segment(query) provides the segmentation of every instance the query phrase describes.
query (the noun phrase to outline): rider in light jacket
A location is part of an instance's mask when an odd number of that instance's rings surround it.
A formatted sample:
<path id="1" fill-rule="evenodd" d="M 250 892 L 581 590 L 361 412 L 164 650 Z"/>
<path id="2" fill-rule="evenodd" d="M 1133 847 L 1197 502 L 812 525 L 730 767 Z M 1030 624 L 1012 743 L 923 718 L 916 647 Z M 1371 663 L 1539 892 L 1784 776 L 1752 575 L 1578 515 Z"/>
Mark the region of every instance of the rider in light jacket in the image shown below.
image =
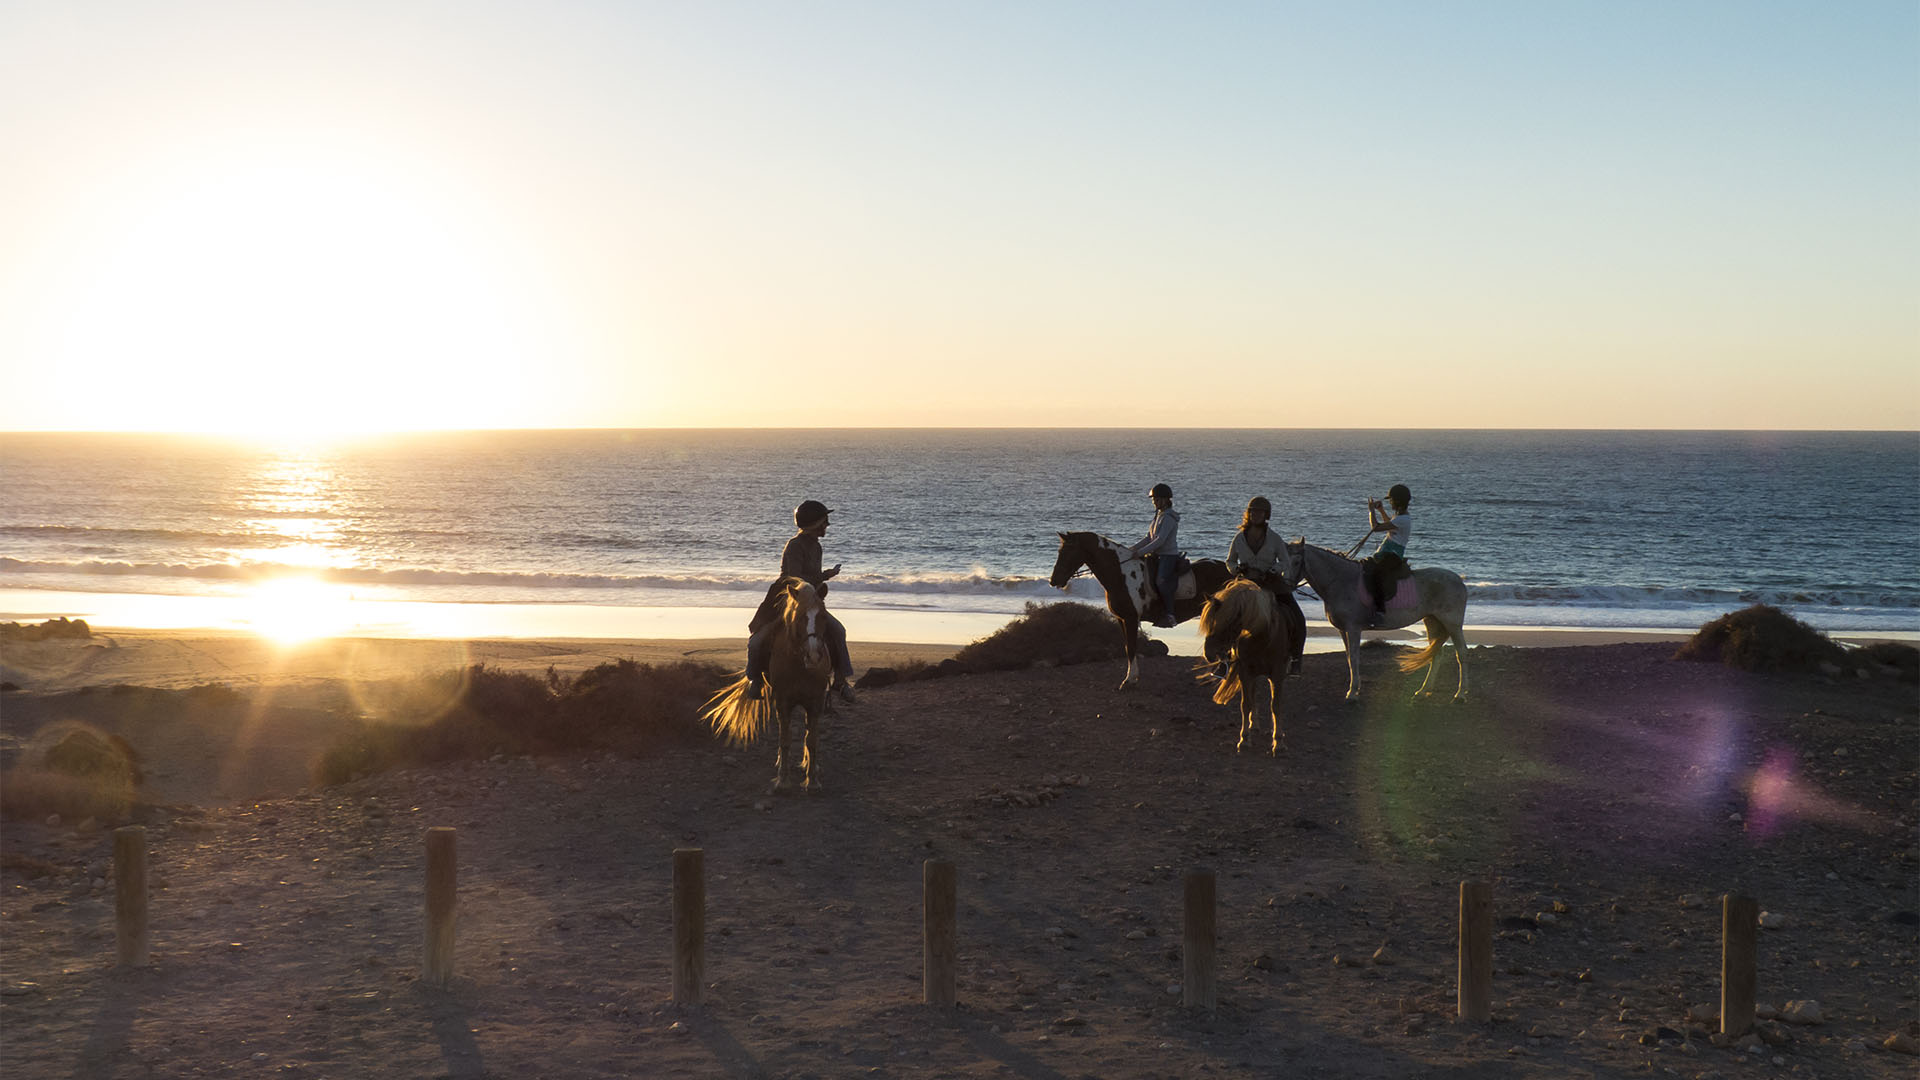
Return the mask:
<path id="1" fill-rule="evenodd" d="M 1156 483 L 1149 492 L 1156 510 L 1147 535 L 1129 549 L 1134 556 L 1159 555 L 1156 585 L 1161 601 L 1159 613 L 1154 622 L 1155 626 L 1164 628 L 1176 626 L 1173 610 L 1174 596 L 1177 588 L 1179 567 L 1177 533 L 1180 516 L 1172 507 L 1172 490 L 1166 483 Z"/>

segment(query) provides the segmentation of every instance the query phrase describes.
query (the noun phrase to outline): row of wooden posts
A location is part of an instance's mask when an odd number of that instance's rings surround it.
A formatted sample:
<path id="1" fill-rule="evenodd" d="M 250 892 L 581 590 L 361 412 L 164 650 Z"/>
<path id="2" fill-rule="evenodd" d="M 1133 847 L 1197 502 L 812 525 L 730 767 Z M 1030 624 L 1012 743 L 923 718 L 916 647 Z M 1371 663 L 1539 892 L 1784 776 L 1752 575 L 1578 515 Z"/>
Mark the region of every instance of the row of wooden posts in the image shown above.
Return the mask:
<path id="1" fill-rule="evenodd" d="M 701 1004 L 705 982 L 705 883 L 703 849 L 684 848 L 673 851 L 672 1001 L 686 1005 Z M 956 1004 L 958 937 L 957 875 L 953 862 L 934 859 L 923 863 L 923 1002 L 946 1009 Z M 1722 900 L 1721 1030 L 1730 1036 L 1744 1035 L 1753 1026 L 1757 981 L 1757 901 L 1729 893 Z M 1462 1020 L 1484 1022 L 1491 1019 L 1493 916 L 1491 884 L 1484 881 L 1462 881 L 1459 891 L 1457 1013 Z M 457 872 L 455 828 L 437 827 L 426 830 L 424 981 L 444 985 L 453 974 Z M 1183 881 L 1183 1005 L 1212 1010 L 1217 999 L 1215 874 L 1207 869 L 1188 871 Z M 141 826 L 116 829 L 114 840 L 117 958 L 122 965 L 146 966 L 149 954 L 146 832 Z"/>

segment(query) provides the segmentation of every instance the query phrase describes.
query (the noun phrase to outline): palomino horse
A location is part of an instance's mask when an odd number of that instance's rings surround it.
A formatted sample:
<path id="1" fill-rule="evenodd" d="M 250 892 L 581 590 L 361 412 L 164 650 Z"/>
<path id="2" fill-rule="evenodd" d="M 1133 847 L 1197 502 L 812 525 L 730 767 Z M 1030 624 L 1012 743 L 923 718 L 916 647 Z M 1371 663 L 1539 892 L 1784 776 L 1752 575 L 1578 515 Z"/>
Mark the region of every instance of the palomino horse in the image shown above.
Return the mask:
<path id="1" fill-rule="evenodd" d="M 1244 577 L 1231 582 L 1206 603 L 1199 619 L 1204 642 L 1203 653 L 1209 664 L 1226 663 L 1226 674 L 1220 678 L 1212 699 L 1223 706 L 1238 696 L 1242 721 L 1236 751 L 1243 751 L 1253 724 L 1257 691 L 1264 684 L 1266 688 L 1271 735 L 1270 755 L 1278 755 L 1281 734 L 1278 713 L 1285 668 L 1290 658 L 1290 632 L 1277 602 L 1268 590 Z"/>
<path id="2" fill-rule="evenodd" d="M 1052 586 L 1064 589 L 1077 571 L 1086 566 L 1104 590 L 1109 610 L 1122 625 L 1128 669 L 1118 688 L 1126 689 L 1138 682 L 1137 650 L 1140 622 L 1154 592 L 1143 557 L 1133 555 L 1128 547 L 1092 532 L 1061 533 L 1057 561 L 1050 578 Z M 1191 578 L 1195 589 L 1189 597 L 1183 584 L 1181 594 L 1188 597 L 1174 602 L 1174 618 L 1181 623 L 1198 615 L 1205 599 L 1226 583 L 1229 575 L 1224 563 L 1217 560 L 1197 560 L 1192 563 Z"/>
<path id="3" fill-rule="evenodd" d="M 1467 592 L 1463 580 L 1452 571 L 1436 568 L 1415 569 L 1411 578 L 1397 581 L 1383 621 L 1372 626 L 1372 604 L 1362 564 L 1346 556 L 1299 540 L 1287 545 L 1295 563 L 1322 600 L 1328 620 L 1341 635 L 1351 676 L 1346 701 L 1359 699 L 1355 653 L 1367 628 L 1389 629 L 1409 625 L 1417 619 L 1424 620 L 1427 643 L 1423 649 L 1399 661 L 1402 671 L 1428 668 L 1415 697 L 1430 697 L 1439 649 L 1451 639 L 1458 672 L 1458 686 L 1453 702 L 1464 702 L 1469 689 L 1463 626 Z"/>
<path id="4" fill-rule="evenodd" d="M 832 673 L 832 662 L 825 634 L 825 607 L 815 587 L 799 578 L 786 578 L 779 585 L 784 594 L 780 625 L 769 646 L 764 694 L 757 700 L 748 700 L 744 693 L 747 682 L 745 674 L 710 698 L 701 714 L 723 738 L 736 745 L 749 745 L 777 718 L 779 739 L 773 792 L 779 793 L 792 789 L 793 759 L 790 746 L 790 717 L 795 709 L 805 710 L 803 752 L 799 762 L 803 789 L 812 794 L 822 790 L 818 777 L 816 735 Z"/>

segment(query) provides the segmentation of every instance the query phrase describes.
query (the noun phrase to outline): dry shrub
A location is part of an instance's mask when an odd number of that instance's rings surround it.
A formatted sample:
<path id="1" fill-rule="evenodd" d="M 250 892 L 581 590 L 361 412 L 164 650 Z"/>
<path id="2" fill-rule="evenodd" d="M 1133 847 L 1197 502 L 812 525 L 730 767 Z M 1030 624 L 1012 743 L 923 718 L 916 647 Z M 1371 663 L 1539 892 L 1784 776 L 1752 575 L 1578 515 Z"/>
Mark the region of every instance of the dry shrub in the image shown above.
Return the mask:
<path id="1" fill-rule="evenodd" d="M 129 815 L 142 777 L 136 752 L 124 739 L 77 723 L 57 723 L 37 731 L 23 755 L 23 763 L 0 776 L 0 815 L 11 820 L 32 820 L 56 814 L 73 821 L 95 818 L 104 821 L 121 821 Z"/>
<path id="2" fill-rule="evenodd" d="M 704 729 L 694 723 L 698 706 L 726 680 L 719 667 L 684 662 L 658 666 L 625 661 L 600 665 L 568 680 L 550 671 L 545 679 L 478 666 L 389 684 L 368 699 L 383 702 L 377 709 L 385 718 L 361 722 L 326 749 L 314 772 L 318 784 L 334 784 L 377 772 L 487 757 L 609 751 L 633 754 Z"/>
<path id="3" fill-rule="evenodd" d="M 968 671 L 1022 670 L 1038 663 L 1062 665 L 1125 658 L 1124 641 L 1113 617 L 1103 610 L 1070 600 L 1046 604 L 1028 603 L 1023 614 L 990 635 L 960 649 L 953 659 Z M 1165 644 L 1143 636 L 1138 644 L 1141 655 L 1165 655 L 1168 651 Z"/>
<path id="4" fill-rule="evenodd" d="M 1860 648 L 1856 655 L 1866 660 L 1893 669 L 1894 676 L 1902 681 L 1910 683 L 1920 683 L 1920 648 L 1895 642 L 1878 642 Z"/>
<path id="5" fill-rule="evenodd" d="M 80 619 L 68 620 L 62 616 L 37 624 L 23 624 L 16 622 L 0 622 L 0 640 L 27 642 L 67 639 L 84 640 L 90 638 L 91 630 L 87 623 Z"/>
<path id="6" fill-rule="evenodd" d="M 0 779 L 0 816 L 8 820 L 39 820 L 55 813 L 71 823 L 93 818 L 105 823 L 123 821 L 130 815 L 134 799 L 133 788 L 129 785 L 99 778 L 78 777 L 34 766 L 21 766 L 7 771 Z"/>
<path id="7" fill-rule="evenodd" d="M 1821 633 L 1770 605 L 1756 604 L 1708 622 L 1673 654 L 1675 659 L 1723 663 L 1739 669 L 1760 672 L 1812 672 L 1827 667 L 1847 668 L 1853 665 L 1845 649 Z"/>
<path id="8" fill-rule="evenodd" d="M 902 682 L 989 671 L 1019 670 L 1037 666 L 1054 666 L 1125 658 L 1124 642 L 1115 620 L 1103 610 L 1071 600 L 1047 604 L 1027 603 L 1024 613 L 984 638 L 962 647 L 954 656 L 931 665 L 915 661 L 896 668 L 872 668 L 859 682 L 864 689 Z M 1165 656 L 1170 652 L 1166 644 L 1143 635 L 1138 642 L 1139 656 Z"/>

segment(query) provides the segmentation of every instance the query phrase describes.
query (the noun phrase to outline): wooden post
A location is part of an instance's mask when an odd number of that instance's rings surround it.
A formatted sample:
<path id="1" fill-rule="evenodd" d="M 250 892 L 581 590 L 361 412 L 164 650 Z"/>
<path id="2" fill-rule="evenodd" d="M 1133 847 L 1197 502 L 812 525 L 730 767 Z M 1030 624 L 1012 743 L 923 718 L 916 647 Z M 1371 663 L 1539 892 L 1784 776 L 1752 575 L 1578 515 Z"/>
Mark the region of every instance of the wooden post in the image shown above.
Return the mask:
<path id="1" fill-rule="evenodd" d="M 146 966 L 149 962 L 149 929 L 146 830 L 141 826 L 127 826 L 116 829 L 114 835 L 114 874 L 115 882 L 117 963 L 126 966 Z"/>
<path id="2" fill-rule="evenodd" d="M 1756 899 L 1727 893 L 1723 898 L 1723 952 L 1721 977 L 1720 1030 L 1732 1038 L 1743 1035 L 1753 1028 L 1757 987 L 1757 930 L 1758 908 Z"/>
<path id="3" fill-rule="evenodd" d="M 1459 1020 L 1487 1023 L 1491 1018 L 1492 952 L 1492 908 L 1490 883 L 1482 881 L 1463 881 L 1460 886 L 1457 1009 Z"/>
<path id="4" fill-rule="evenodd" d="M 704 884 L 703 849 L 683 848 L 673 851 L 673 921 L 672 1000 L 675 1004 L 696 1005 L 701 1003 L 704 984 L 705 959 L 704 954 Z"/>
<path id="5" fill-rule="evenodd" d="M 1216 1007 L 1216 954 L 1215 913 L 1216 885 L 1215 874 L 1209 870 L 1192 870 L 1184 878 L 1183 963 L 1182 1001 L 1184 1006 L 1211 1009 Z"/>
<path id="6" fill-rule="evenodd" d="M 923 865 L 924 945 L 923 949 L 924 977 L 923 995 L 925 1004 L 948 1009 L 956 1004 L 957 914 L 956 867 L 951 861 L 929 859 Z"/>
<path id="7" fill-rule="evenodd" d="M 445 985 L 453 975 L 457 884 L 456 829 L 451 827 L 432 827 L 426 831 L 425 915 L 424 958 L 422 968 L 422 979 L 430 984 Z"/>

